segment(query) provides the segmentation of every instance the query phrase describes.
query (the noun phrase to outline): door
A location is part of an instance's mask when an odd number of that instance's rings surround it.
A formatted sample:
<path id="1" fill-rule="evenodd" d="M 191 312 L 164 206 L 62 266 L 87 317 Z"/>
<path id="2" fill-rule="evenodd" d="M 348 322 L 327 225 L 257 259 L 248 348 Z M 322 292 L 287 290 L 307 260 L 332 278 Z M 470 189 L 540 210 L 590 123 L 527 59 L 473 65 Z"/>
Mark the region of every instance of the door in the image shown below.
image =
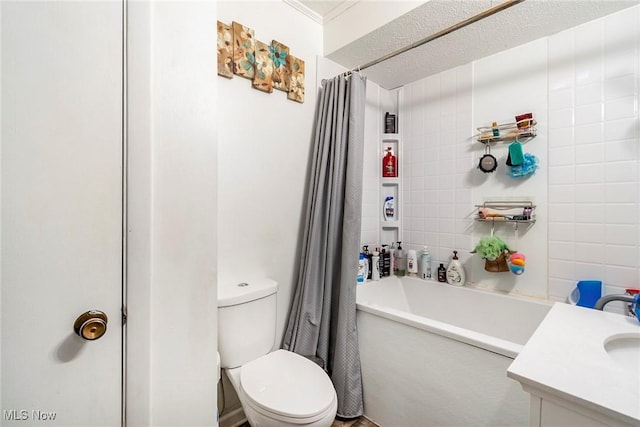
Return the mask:
<path id="1" fill-rule="evenodd" d="M 2 109 L 1 138 L 1 393 L 2 425 L 116 426 L 121 424 L 123 355 L 121 311 L 123 290 L 122 200 L 123 176 L 123 6 L 121 2 L 9 1 L 0 2 L 1 21 Z M 89 310 L 102 310 L 108 318 L 106 334 L 91 342 L 73 333 L 76 317 Z"/>

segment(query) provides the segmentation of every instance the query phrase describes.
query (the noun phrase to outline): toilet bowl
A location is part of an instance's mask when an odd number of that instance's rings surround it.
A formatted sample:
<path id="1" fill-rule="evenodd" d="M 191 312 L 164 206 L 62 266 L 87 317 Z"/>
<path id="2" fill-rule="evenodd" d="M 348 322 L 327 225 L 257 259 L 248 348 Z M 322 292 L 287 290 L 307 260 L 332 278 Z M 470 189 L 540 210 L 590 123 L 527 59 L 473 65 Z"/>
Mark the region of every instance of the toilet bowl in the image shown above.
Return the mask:
<path id="1" fill-rule="evenodd" d="M 331 380 L 325 371 L 307 358 L 286 350 L 273 350 L 276 329 L 277 283 L 269 278 L 246 283 L 242 282 L 235 285 L 223 285 L 218 287 L 218 347 L 221 364 L 234 388 L 247 418 L 252 427 L 330 427 L 334 420 L 337 409 L 337 396 Z"/>
<path id="2" fill-rule="evenodd" d="M 239 367 L 225 370 L 239 398 L 249 423 L 254 427 L 283 427 L 288 426 L 329 427 L 334 420 L 337 408 L 337 396 L 329 377 L 318 365 L 299 355 L 285 350 L 277 350 Z"/>

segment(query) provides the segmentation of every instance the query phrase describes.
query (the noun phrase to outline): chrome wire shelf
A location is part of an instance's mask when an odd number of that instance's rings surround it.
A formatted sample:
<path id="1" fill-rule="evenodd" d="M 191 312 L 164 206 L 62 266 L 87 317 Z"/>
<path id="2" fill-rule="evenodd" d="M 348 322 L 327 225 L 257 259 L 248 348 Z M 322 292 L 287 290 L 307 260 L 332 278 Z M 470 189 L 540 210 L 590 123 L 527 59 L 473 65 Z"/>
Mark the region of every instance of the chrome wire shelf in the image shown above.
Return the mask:
<path id="1" fill-rule="evenodd" d="M 485 144 L 494 142 L 503 141 L 527 140 L 537 136 L 537 128 L 536 130 L 537 121 L 532 118 L 528 118 L 515 122 L 500 124 L 494 127 L 489 126 L 479 127 L 477 129 L 479 133 L 476 136 L 477 141 Z M 499 136 L 495 136 L 492 131 L 496 128 L 499 132 Z"/>
<path id="2" fill-rule="evenodd" d="M 480 222 L 488 222 L 493 224 L 498 223 L 512 223 L 516 224 L 516 229 L 518 224 L 533 224 L 536 222 L 535 215 L 535 206 L 532 201 L 520 200 L 500 200 L 498 201 L 487 201 L 480 205 L 474 205 L 477 209 L 477 215 L 474 219 Z M 484 210 L 503 211 L 512 211 L 518 209 L 523 213 L 508 213 L 484 212 Z"/>

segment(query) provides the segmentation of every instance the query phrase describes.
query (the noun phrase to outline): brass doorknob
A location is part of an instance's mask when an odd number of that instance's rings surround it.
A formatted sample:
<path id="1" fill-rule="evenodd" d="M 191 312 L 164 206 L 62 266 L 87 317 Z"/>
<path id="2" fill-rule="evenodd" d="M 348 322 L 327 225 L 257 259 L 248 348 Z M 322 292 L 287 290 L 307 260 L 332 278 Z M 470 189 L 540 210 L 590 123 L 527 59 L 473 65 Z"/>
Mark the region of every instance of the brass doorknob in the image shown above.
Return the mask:
<path id="1" fill-rule="evenodd" d="M 74 331 L 77 335 L 86 340 L 95 340 L 101 338 L 106 333 L 108 318 L 104 312 L 96 310 L 90 310 L 80 315 L 74 323 Z"/>

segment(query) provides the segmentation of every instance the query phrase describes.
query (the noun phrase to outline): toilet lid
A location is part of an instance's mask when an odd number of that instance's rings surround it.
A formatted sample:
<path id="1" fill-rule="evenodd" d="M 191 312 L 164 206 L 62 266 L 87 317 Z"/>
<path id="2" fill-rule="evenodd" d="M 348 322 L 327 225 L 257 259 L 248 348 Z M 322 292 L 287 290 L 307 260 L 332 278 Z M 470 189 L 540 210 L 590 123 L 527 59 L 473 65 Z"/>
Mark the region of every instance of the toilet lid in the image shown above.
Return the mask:
<path id="1" fill-rule="evenodd" d="M 292 418 L 309 418 L 326 411 L 336 398 L 336 394 L 332 382 L 324 370 L 314 363 L 302 356 L 285 350 L 278 350 L 250 362 L 242 366 L 240 380 L 242 389 L 247 397 L 257 406 L 269 412 Z"/>

